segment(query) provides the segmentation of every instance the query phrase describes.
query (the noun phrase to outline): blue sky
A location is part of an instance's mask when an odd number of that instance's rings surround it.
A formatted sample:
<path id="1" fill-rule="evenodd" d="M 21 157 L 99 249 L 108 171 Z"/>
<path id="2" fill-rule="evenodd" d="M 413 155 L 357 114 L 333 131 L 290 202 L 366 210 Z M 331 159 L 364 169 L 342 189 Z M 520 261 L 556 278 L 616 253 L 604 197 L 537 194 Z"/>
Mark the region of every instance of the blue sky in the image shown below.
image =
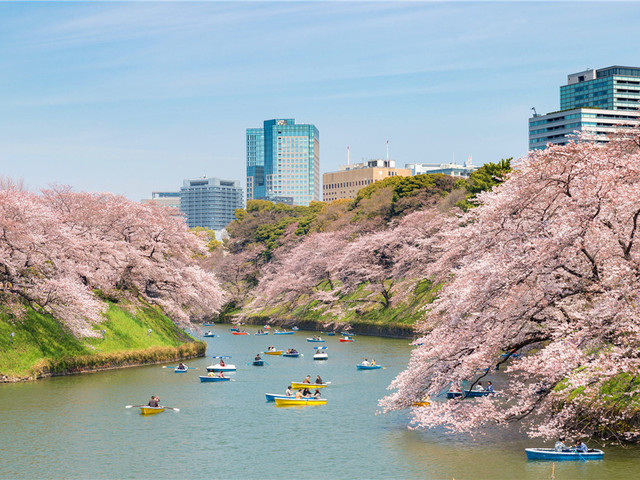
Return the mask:
<path id="1" fill-rule="evenodd" d="M 569 73 L 616 64 L 640 66 L 640 40 L 637 36 L 640 3 L 606 3 L 308 2 L 92 2 L 0 3 L 0 175 L 23 179 L 31 190 L 53 183 L 69 184 L 79 190 L 116 192 L 138 201 L 154 190 L 177 190 L 184 179 L 205 175 L 242 180 L 245 176 L 245 130 L 271 118 L 296 118 L 299 123 L 314 123 L 320 131 L 321 172 L 330 171 L 346 161 L 346 148 L 349 144 L 352 161 L 385 156 L 385 141 L 390 141 L 390 155 L 400 163 L 463 160 L 471 153 L 476 164 L 527 154 L 527 119 L 533 106 L 541 113 L 559 109 L 559 89 Z"/>

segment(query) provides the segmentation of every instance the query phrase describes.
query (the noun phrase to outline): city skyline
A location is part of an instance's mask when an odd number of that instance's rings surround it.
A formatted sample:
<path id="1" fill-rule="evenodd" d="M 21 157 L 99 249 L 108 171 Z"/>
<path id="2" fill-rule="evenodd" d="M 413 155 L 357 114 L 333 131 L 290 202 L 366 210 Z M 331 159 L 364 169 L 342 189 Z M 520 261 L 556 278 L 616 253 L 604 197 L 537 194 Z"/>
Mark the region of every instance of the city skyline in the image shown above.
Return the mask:
<path id="1" fill-rule="evenodd" d="M 533 106 L 540 112 L 555 111 L 567 73 L 609 65 L 639 65 L 637 49 L 629 39 L 640 6 L 630 3 L 471 3 L 243 3 L 17 3 L 0 3 L 0 37 L 4 46 L 0 54 L 6 72 L 0 82 L 0 174 L 24 180 L 27 187 L 34 190 L 56 183 L 71 185 L 78 190 L 111 191 L 139 201 L 155 191 L 176 189 L 182 179 L 205 175 L 240 180 L 245 188 L 245 128 L 269 118 L 295 118 L 300 123 L 314 124 L 322 133 L 321 173 L 333 171 L 346 162 L 346 147 L 350 146 L 351 162 L 385 157 L 386 140 L 390 140 L 390 156 L 400 164 L 447 162 L 472 155 L 477 165 L 527 153 L 527 120 Z M 580 37 L 580 48 L 570 48 L 566 41 Z"/>

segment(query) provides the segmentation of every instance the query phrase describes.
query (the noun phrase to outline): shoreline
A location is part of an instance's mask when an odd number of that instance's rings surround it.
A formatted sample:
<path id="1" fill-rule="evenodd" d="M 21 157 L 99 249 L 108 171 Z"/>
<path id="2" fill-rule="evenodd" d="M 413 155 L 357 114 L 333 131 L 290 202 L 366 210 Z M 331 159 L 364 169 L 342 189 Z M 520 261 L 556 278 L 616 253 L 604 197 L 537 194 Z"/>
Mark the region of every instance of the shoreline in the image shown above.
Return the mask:
<path id="1" fill-rule="evenodd" d="M 50 358 L 44 358 L 37 364 L 32 367 L 32 371 L 24 375 L 0 375 L 0 384 L 4 384 L 26 382 L 61 376 L 86 374 L 95 372 L 159 364 L 196 358 L 206 357 L 206 342 L 196 341 L 173 347 L 152 347 L 147 349 L 126 351 L 72 357 Z"/>

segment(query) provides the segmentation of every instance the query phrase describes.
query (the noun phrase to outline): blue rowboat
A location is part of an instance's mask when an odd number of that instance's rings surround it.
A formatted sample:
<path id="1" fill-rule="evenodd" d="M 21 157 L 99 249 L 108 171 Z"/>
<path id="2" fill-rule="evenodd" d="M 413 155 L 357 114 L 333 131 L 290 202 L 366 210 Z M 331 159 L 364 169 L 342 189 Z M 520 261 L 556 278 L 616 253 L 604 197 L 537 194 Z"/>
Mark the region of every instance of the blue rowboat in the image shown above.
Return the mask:
<path id="1" fill-rule="evenodd" d="M 216 335 L 214 333 L 210 332 L 205 332 L 203 335 L 203 337 L 216 337 Z"/>
<path id="2" fill-rule="evenodd" d="M 287 331 L 279 332 L 281 331 L 277 331 L 272 333 L 275 335 L 292 335 L 296 332 L 291 331 Z"/>
<path id="3" fill-rule="evenodd" d="M 216 382 L 229 381 L 230 379 L 231 378 L 223 377 L 213 377 L 205 376 L 201 376 L 199 377 L 201 382 Z"/>
<path id="4" fill-rule="evenodd" d="M 603 460 L 604 451 L 596 449 L 591 449 L 586 453 L 574 451 L 567 451 L 557 452 L 552 448 L 527 448 L 525 451 L 529 460 L 575 461 L 582 460 Z"/>
<path id="5" fill-rule="evenodd" d="M 234 332 L 238 332 L 241 330 L 237 327 L 233 327 L 229 329 L 230 331 Z"/>
<path id="6" fill-rule="evenodd" d="M 298 352 L 294 352 L 296 353 L 283 353 L 282 356 L 286 357 L 290 357 L 295 358 L 299 357 L 302 355 Z"/>
<path id="7" fill-rule="evenodd" d="M 264 360 L 254 360 L 252 363 L 253 366 L 263 366 L 265 364 Z"/>
<path id="8" fill-rule="evenodd" d="M 460 397 L 464 395 L 468 398 L 473 398 L 491 395 L 496 393 L 495 392 L 483 391 L 471 391 L 465 390 L 462 392 L 447 392 L 446 398 L 450 399 Z"/>
<path id="9" fill-rule="evenodd" d="M 283 394 L 271 394 L 267 393 L 266 395 L 265 393 L 266 401 L 269 402 L 274 402 L 276 398 L 293 398 L 295 397 L 285 395 Z"/>
<path id="10" fill-rule="evenodd" d="M 346 332 L 341 332 L 341 335 L 346 336 L 348 337 L 355 336 L 355 334 Z"/>
<path id="11" fill-rule="evenodd" d="M 176 373 L 186 373 L 188 371 L 188 367 L 183 369 L 175 368 L 174 371 Z"/>
<path id="12" fill-rule="evenodd" d="M 213 323 L 204 323 L 201 325 L 206 326 L 215 326 L 215 324 Z"/>
<path id="13" fill-rule="evenodd" d="M 335 336 L 335 332 L 321 332 L 324 334 L 328 336 Z"/>
<path id="14" fill-rule="evenodd" d="M 370 370 L 379 369 L 383 367 L 379 365 L 378 365 L 357 365 L 357 370 Z"/>
<path id="15" fill-rule="evenodd" d="M 320 338 L 316 339 L 312 338 L 307 337 L 309 338 L 306 338 L 307 342 L 316 342 L 323 343 L 326 341 Z"/>
<path id="16" fill-rule="evenodd" d="M 268 335 L 270 333 L 266 332 L 262 332 L 264 333 L 255 333 L 255 335 L 264 336 L 264 335 Z"/>
<path id="17" fill-rule="evenodd" d="M 300 329 L 296 326 L 295 326 L 293 327 L 292 328 L 293 331 L 297 331 Z"/>

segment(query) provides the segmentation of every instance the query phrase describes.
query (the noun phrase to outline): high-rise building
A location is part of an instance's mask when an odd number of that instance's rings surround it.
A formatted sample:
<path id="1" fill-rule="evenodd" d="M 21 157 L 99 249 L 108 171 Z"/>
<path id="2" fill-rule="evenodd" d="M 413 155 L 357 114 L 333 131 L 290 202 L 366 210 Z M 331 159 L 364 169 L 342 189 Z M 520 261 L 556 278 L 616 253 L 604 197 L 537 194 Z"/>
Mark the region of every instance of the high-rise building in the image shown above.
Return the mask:
<path id="1" fill-rule="evenodd" d="M 320 201 L 320 180 L 319 135 L 318 129 L 312 124 L 296 124 L 295 119 L 271 119 L 263 122 L 263 128 L 247 128 L 246 133 L 247 161 L 247 200 L 258 199 L 276 200 L 281 199 L 291 199 L 294 205 L 308 205 L 312 201 Z"/>
<path id="2" fill-rule="evenodd" d="M 613 66 L 600 69 L 591 69 L 568 75 L 567 85 L 560 86 L 560 110 L 542 116 L 535 113 L 529 120 L 529 150 L 544 149 L 547 144 L 567 144 L 571 136 L 578 132 L 583 133 L 583 139 L 603 143 L 608 141 L 608 136 L 620 127 L 637 125 L 640 118 L 640 68 L 636 67 Z"/>
<path id="3" fill-rule="evenodd" d="M 197 179 L 185 179 L 180 191 L 180 210 L 185 214 L 187 225 L 191 228 L 200 226 L 216 230 L 220 230 L 226 227 L 231 221 L 235 220 L 235 210 L 243 207 L 243 192 L 239 181 L 222 180 L 217 178 L 202 177 Z"/>
<path id="4" fill-rule="evenodd" d="M 395 168 L 395 160 L 388 160 L 376 159 L 360 163 L 340 166 L 338 171 L 334 172 L 328 172 L 323 174 L 323 201 L 330 202 L 339 199 L 354 199 L 359 190 L 377 181 L 394 176 L 411 176 L 411 169 Z"/>

